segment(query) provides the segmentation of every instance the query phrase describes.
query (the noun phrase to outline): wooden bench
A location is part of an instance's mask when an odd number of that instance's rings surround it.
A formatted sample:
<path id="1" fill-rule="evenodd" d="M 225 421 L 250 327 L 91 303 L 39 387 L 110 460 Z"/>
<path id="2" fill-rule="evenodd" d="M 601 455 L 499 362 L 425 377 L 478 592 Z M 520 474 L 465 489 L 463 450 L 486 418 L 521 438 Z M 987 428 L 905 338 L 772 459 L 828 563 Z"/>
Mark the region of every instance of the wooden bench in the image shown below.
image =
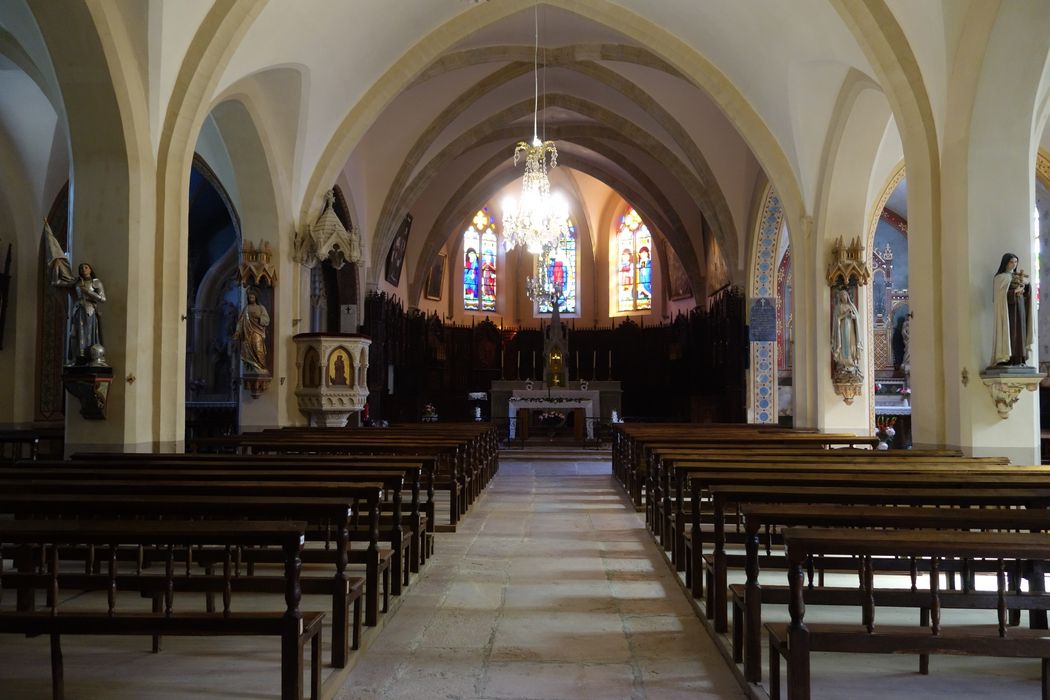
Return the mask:
<path id="1" fill-rule="evenodd" d="M 665 549 L 672 551 L 672 561 L 679 571 L 688 570 L 688 560 L 685 556 L 684 543 L 687 520 L 685 509 L 685 484 L 703 472 L 776 475 L 798 473 L 841 474 L 859 474 L 886 473 L 915 474 L 969 472 L 985 474 L 1032 474 L 1038 471 L 1026 470 L 1022 472 L 995 458 L 981 458 L 906 456 L 900 457 L 883 452 L 867 451 L 863 454 L 842 454 L 843 450 L 826 451 L 819 459 L 809 455 L 782 455 L 775 457 L 759 457 L 754 460 L 713 459 L 704 461 L 686 460 L 668 463 L 664 468 L 666 484 L 660 498 L 654 499 L 655 531 Z M 673 501 L 670 487 L 673 480 Z M 1050 470 L 1042 470 L 1046 474 L 1050 474 Z"/>
<path id="2" fill-rule="evenodd" d="M 0 462 L 26 459 L 35 460 L 41 455 L 42 450 L 46 456 L 62 457 L 64 434 L 64 429 L 60 427 L 52 428 L 8 428 L 0 429 Z"/>
<path id="3" fill-rule="evenodd" d="M 303 693 L 303 650 L 306 643 L 311 642 L 311 699 L 320 697 L 320 637 L 324 612 L 300 612 L 300 552 L 303 547 L 305 524 L 288 522 L 158 521 L 133 523 L 128 521 L 18 521 L 0 521 L 0 543 L 38 548 L 48 554 L 43 571 L 33 571 L 22 562 L 17 571 L 0 572 L 0 591 L 10 586 L 22 590 L 45 590 L 49 597 L 48 610 L 0 609 L 0 633 L 51 636 L 52 696 L 57 700 L 64 698 L 63 659 L 59 637 L 64 634 L 88 635 L 277 636 L 281 641 L 281 697 L 285 700 L 301 700 Z M 232 584 L 230 549 L 236 546 L 279 546 L 283 552 L 284 612 L 233 612 L 230 607 Z M 68 612 L 59 605 L 59 591 L 69 588 L 62 566 L 60 545 L 89 544 L 103 547 L 110 552 L 106 575 L 107 606 L 105 610 Z M 227 554 L 222 577 L 192 576 L 197 588 L 221 592 L 224 603 L 222 613 L 176 612 L 173 608 L 175 581 L 179 576 L 173 558 L 173 547 L 204 544 L 222 547 Z M 169 552 L 164 574 L 119 572 L 115 555 L 118 545 L 159 546 Z M 136 591 L 153 590 L 164 599 L 161 611 L 134 612 L 117 610 L 117 593 L 126 584 Z M 83 574 L 74 574 L 73 583 L 83 583 Z"/>
<path id="4" fill-rule="evenodd" d="M 363 596 L 365 579 L 347 574 L 348 557 L 338 555 L 346 550 L 353 504 L 346 499 L 277 497 L 144 495 L 23 494 L 4 494 L 0 495 L 0 514 L 26 519 L 49 518 L 100 519 L 227 519 L 234 516 L 251 520 L 289 520 L 306 522 L 307 536 L 316 533 L 329 537 L 335 548 L 331 550 L 334 575 L 300 575 L 300 583 L 303 593 L 331 596 L 332 632 L 331 664 L 340 669 L 348 664 L 350 649 L 360 649 L 362 617 L 361 602 Z M 249 567 L 248 576 L 234 578 L 234 592 L 283 593 L 283 588 L 275 588 L 270 577 L 255 577 Z M 98 564 L 91 549 L 84 553 L 85 573 L 91 574 Z M 200 551 L 191 554 L 201 566 L 212 567 L 217 563 L 214 557 L 205 558 Z M 136 551 L 129 555 L 133 561 L 149 564 L 150 554 Z M 237 563 L 250 564 L 253 560 L 237 549 Z M 311 554 L 307 559 L 316 560 Z"/>
<path id="5" fill-rule="evenodd" d="M 907 480 L 908 475 L 892 476 L 895 481 L 883 482 L 857 478 L 844 481 L 841 486 L 762 483 L 749 484 L 734 483 L 728 478 L 723 485 L 710 485 L 714 515 L 714 543 L 713 570 L 709 570 L 711 579 L 707 589 L 707 615 L 714 620 L 716 631 L 722 633 L 728 630 L 727 609 L 728 602 L 727 575 L 728 563 L 724 539 L 726 510 L 729 504 L 756 503 L 793 503 L 895 505 L 1017 506 L 1045 508 L 1050 502 L 1050 487 L 1038 488 L 1034 486 L 1017 488 L 999 487 L 967 479 L 963 476 L 951 478 L 944 475 L 933 475 L 927 479 Z M 702 579 L 705 563 L 702 554 L 702 539 L 697 509 L 694 509 L 693 530 L 687 546 L 691 548 L 694 571 L 693 584 Z M 699 483 L 691 487 L 699 490 Z"/>
<path id="6" fill-rule="evenodd" d="M 1003 508 L 955 508 L 816 505 L 745 504 L 741 506 L 746 540 L 746 583 L 729 586 L 733 609 L 733 649 L 735 662 L 743 661 L 745 678 L 752 683 L 761 681 L 761 656 L 762 603 L 789 603 L 788 586 L 759 585 L 761 565 L 760 536 L 764 528 L 767 535 L 774 527 L 835 527 L 967 530 L 1011 530 L 1036 531 L 1050 527 L 1046 511 Z M 910 589 L 876 589 L 873 594 L 876 606 L 915 607 L 921 610 L 920 620 L 927 618 L 929 598 L 916 589 L 916 578 L 921 566 L 913 560 L 908 560 Z M 996 609 L 998 596 L 992 593 L 974 591 L 970 585 L 970 576 L 963 576 L 963 590 L 941 594 L 942 607 Z M 837 589 L 815 588 L 811 577 L 806 594 L 808 603 L 820 605 L 860 605 L 862 592 L 859 588 Z M 1019 576 L 1011 575 L 1011 592 L 1006 598 L 1009 611 L 1030 610 L 1046 611 L 1050 605 L 1050 597 L 1039 594 L 1033 596 L 1019 593 Z M 981 566 L 967 564 L 968 573 L 972 575 Z M 926 672 L 924 659 L 919 670 Z"/>
<path id="7" fill-rule="evenodd" d="M 410 582 L 411 563 L 418 558 L 413 549 L 421 547 L 419 501 L 419 467 L 414 465 L 382 466 L 378 470 L 352 467 L 314 471 L 292 467 L 265 469 L 252 466 L 250 458 L 242 458 L 242 462 L 168 461 L 145 467 L 134 467 L 132 463 L 122 463 L 118 466 L 99 460 L 91 463 L 90 472 L 70 462 L 37 462 L 28 467 L 0 469 L 0 477 L 11 478 L 60 480 L 90 477 L 99 481 L 124 480 L 148 480 L 231 481 L 241 480 L 290 482 L 317 481 L 321 482 L 342 481 L 348 483 L 379 482 L 391 499 L 391 515 L 380 519 L 380 537 L 392 545 L 392 570 L 397 573 L 392 580 L 392 595 L 399 595 Z M 402 492 L 406 474 L 413 483 L 412 514 L 404 515 L 402 508 Z M 354 530 L 351 538 L 361 542 L 368 534 Z M 410 528 L 411 537 L 404 537 L 403 526 Z"/>
<path id="8" fill-rule="evenodd" d="M 789 566 L 789 624 L 765 624 L 770 639 L 770 698 L 780 700 L 780 656 L 786 658 L 788 700 L 807 700 L 810 696 L 810 656 L 811 652 L 862 653 L 944 654 L 1001 657 L 1037 658 L 1042 660 L 1042 698 L 1050 698 L 1050 631 L 1008 628 L 1005 560 L 1050 560 L 1050 535 L 917 530 L 903 531 L 812 529 L 790 529 L 783 531 Z M 859 556 L 864 562 L 863 624 L 806 624 L 804 564 L 808 557 L 821 554 Z M 876 626 L 871 558 L 880 556 L 918 557 L 931 558 L 933 574 L 930 578 L 930 627 Z M 986 558 L 1000 562 L 997 578 L 997 624 L 944 627 L 940 624 L 941 598 L 937 568 L 939 560 L 946 557 L 965 559 Z"/>
<path id="9" fill-rule="evenodd" d="M 192 446 L 196 452 L 219 450 L 233 450 L 240 454 L 269 454 L 273 455 L 316 454 L 370 456 L 385 454 L 400 457 L 432 457 L 438 461 L 433 482 L 435 489 L 449 491 L 449 528 L 452 532 L 480 491 L 480 464 L 467 458 L 461 441 L 451 441 L 443 445 L 434 440 L 398 439 L 391 435 L 360 437 L 328 434 L 318 435 L 277 434 L 248 435 L 196 441 Z"/>
<path id="10" fill-rule="evenodd" d="M 379 504 L 383 491 L 382 483 L 259 481 L 110 480 L 98 481 L 87 478 L 69 480 L 25 479 L 2 478 L 0 473 L 0 493 L 38 495 L 42 494 L 131 495 L 233 496 L 266 497 L 340 498 L 358 501 L 367 518 L 367 548 L 363 550 L 348 549 L 348 562 L 365 565 L 365 625 L 378 625 L 380 592 L 383 592 L 383 612 L 388 608 L 389 574 L 393 551 L 379 548 Z M 304 554 L 308 562 L 333 563 L 339 554 L 330 551 L 308 550 Z M 250 552 L 251 557 L 260 563 L 273 563 L 265 549 Z"/>
<path id="11" fill-rule="evenodd" d="M 181 466 L 245 472 L 278 469 L 316 473 L 327 472 L 386 470 L 403 472 L 411 497 L 407 522 L 412 532 L 411 573 L 418 573 L 428 557 L 433 553 L 435 512 L 434 491 L 435 459 L 424 457 L 405 458 L 394 455 L 351 456 L 343 455 L 297 455 L 292 459 L 285 455 L 198 454 L 150 453 L 117 454 L 103 453 L 76 453 L 64 465 L 73 468 L 95 469 L 97 464 L 150 468 L 154 466 Z M 421 492 L 425 488 L 426 500 L 421 500 Z"/>

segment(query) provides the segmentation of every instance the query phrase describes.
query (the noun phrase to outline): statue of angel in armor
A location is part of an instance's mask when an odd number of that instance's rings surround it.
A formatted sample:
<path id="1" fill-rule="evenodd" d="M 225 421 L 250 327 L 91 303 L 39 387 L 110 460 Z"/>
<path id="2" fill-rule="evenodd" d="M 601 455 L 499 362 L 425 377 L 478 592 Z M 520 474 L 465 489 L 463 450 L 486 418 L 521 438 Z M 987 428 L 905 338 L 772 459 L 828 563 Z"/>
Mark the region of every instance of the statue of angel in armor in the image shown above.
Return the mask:
<path id="1" fill-rule="evenodd" d="M 93 266 L 86 262 L 79 265 L 77 275 L 73 274 L 69 261 L 45 219 L 44 230 L 46 250 L 46 265 L 45 272 L 52 287 L 68 289 L 73 297 L 73 308 L 69 316 L 68 339 L 64 362 L 64 366 L 88 365 L 105 367 L 103 338 L 99 306 L 106 301 L 103 284 L 95 275 Z"/>

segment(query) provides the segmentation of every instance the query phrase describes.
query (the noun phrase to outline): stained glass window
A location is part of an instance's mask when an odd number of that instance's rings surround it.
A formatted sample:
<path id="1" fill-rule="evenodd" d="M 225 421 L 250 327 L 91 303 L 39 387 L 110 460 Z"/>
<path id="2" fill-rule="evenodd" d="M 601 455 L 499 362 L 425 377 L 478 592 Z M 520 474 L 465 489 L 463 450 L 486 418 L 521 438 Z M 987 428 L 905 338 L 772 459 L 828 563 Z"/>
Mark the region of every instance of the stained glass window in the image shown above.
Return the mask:
<path id="1" fill-rule="evenodd" d="M 618 256 L 614 263 L 617 282 L 619 311 L 648 310 L 652 305 L 652 235 L 635 209 L 631 208 L 622 218 L 620 227 L 616 237 Z"/>
<path id="2" fill-rule="evenodd" d="M 572 219 L 567 219 L 567 233 L 561 240 L 557 249 L 553 250 L 544 260 L 540 260 L 541 256 L 537 256 L 537 276 L 544 275 L 555 285 L 563 284 L 562 300 L 559 306 L 560 313 L 577 313 L 577 251 L 576 232 Z M 540 313 L 551 313 L 553 309 L 553 304 L 545 302 L 539 302 L 538 309 Z M 542 263 L 543 269 L 538 268 Z"/>
<path id="3" fill-rule="evenodd" d="M 489 214 L 488 209 L 484 208 L 476 213 L 472 221 L 472 225 L 465 230 L 463 239 L 464 259 L 463 282 L 465 310 L 496 310 L 497 274 L 497 252 L 498 240 L 495 228 L 495 219 Z"/>

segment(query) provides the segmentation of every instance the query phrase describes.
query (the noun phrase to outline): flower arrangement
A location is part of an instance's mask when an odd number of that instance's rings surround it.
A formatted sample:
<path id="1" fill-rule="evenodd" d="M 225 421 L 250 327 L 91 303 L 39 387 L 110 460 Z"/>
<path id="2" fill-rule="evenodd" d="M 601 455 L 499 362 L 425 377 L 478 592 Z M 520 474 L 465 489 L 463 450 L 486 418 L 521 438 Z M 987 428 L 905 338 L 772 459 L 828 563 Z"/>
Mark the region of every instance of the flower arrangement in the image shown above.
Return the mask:
<path id="1" fill-rule="evenodd" d="M 550 410 L 542 412 L 537 416 L 537 420 L 542 423 L 553 423 L 565 420 L 566 416 L 565 414 L 559 411 Z"/>
<path id="2" fill-rule="evenodd" d="M 906 385 L 902 385 L 898 392 L 901 395 L 906 398 L 910 397 L 912 391 L 910 387 Z"/>
<path id="3" fill-rule="evenodd" d="M 876 416 L 875 422 L 878 432 L 885 432 L 889 429 L 893 429 L 897 421 L 897 416 Z"/>
<path id="4" fill-rule="evenodd" d="M 436 422 L 438 417 L 436 409 L 434 405 L 430 403 L 425 403 L 423 409 L 422 418 L 423 422 Z"/>

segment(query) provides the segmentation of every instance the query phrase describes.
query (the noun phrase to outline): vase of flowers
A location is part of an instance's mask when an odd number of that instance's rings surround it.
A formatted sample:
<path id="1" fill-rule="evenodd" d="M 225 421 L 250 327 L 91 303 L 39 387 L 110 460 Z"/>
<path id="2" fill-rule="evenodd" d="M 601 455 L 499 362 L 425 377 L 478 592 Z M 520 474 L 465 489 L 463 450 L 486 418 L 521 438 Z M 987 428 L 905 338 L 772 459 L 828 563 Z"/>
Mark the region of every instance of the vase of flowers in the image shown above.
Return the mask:
<path id="1" fill-rule="evenodd" d="M 435 406 L 430 403 L 426 403 L 423 408 L 421 422 L 438 422 L 438 415 Z"/>
<path id="2" fill-rule="evenodd" d="M 558 428 L 564 426 L 566 419 L 566 414 L 562 412 L 553 410 L 548 410 L 540 413 L 537 417 L 537 424 L 543 427 L 550 428 Z"/>
<path id="3" fill-rule="evenodd" d="M 876 435 L 880 441 L 875 449 L 882 450 L 888 450 L 896 434 L 895 425 L 897 418 L 894 416 L 876 416 L 875 422 L 876 424 Z"/>
<path id="4" fill-rule="evenodd" d="M 910 387 L 906 385 L 904 385 L 899 389 L 899 393 L 901 397 L 901 402 L 903 406 L 910 406 L 910 398 L 912 391 Z"/>

